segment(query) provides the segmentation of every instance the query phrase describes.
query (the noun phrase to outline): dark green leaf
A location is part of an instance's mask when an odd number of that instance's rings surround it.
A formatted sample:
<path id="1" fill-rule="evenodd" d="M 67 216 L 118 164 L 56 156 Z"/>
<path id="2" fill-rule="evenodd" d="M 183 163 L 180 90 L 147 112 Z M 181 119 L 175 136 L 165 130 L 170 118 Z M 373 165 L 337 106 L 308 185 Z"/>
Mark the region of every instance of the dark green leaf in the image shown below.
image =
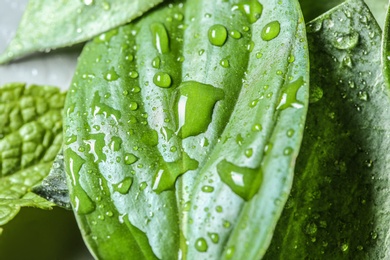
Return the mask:
<path id="1" fill-rule="evenodd" d="M 309 21 L 317 17 L 335 6 L 344 2 L 344 0 L 314 0 L 316 1 L 310 0 L 299 0 L 305 20 Z"/>
<path id="2" fill-rule="evenodd" d="M 42 180 L 48 173 L 56 155 L 62 143 L 62 118 L 61 114 L 65 98 L 65 93 L 60 93 L 59 89 L 45 86 L 31 86 L 27 89 L 24 84 L 15 83 L 6 85 L 0 88 L 0 225 L 4 225 L 9 221 L 17 214 L 21 207 L 29 206 L 50 209 L 53 204 L 30 192 L 31 188 L 42 181 Z"/>
<path id="3" fill-rule="evenodd" d="M 311 99 L 305 132 L 300 155 L 298 156 L 293 188 L 277 228 L 266 259 L 388 259 L 390 255 L 390 205 L 389 188 L 390 156 L 389 152 L 390 142 L 390 104 L 381 69 L 381 31 L 365 4 L 359 0 L 353 0 L 346 3 L 308 24 L 311 72 Z"/>
<path id="4" fill-rule="evenodd" d="M 181 4 L 168 4 L 134 23 L 110 32 L 85 45 L 67 101 L 65 148 L 64 152 L 72 203 L 87 242 L 97 258 L 116 259 L 126 255 L 137 258 L 175 259 L 179 257 L 191 259 L 224 258 L 230 254 L 236 259 L 257 259 L 265 252 L 291 186 L 294 163 L 299 150 L 308 101 L 308 58 L 305 34 L 305 26 L 297 1 L 270 1 L 262 6 L 258 1 L 201 1 L 192 0 Z"/>
<path id="5" fill-rule="evenodd" d="M 70 199 L 69 194 L 69 190 L 66 181 L 66 175 L 64 161 L 63 152 L 62 149 L 56 157 L 50 170 L 49 174 L 39 185 L 34 187 L 32 190 L 34 193 L 54 203 L 58 206 L 62 207 L 66 209 L 71 209 Z"/>
<path id="6" fill-rule="evenodd" d="M 0 63 L 4 63 L 37 51 L 46 52 L 52 49 L 63 47 L 71 46 L 78 43 L 84 42 L 101 33 L 131 21 L 161 2 L 162 0 L 78 0 L 61 1 L 40 0 L 30 0 L 15 36 L 6 50 L 0 57 Z"/>

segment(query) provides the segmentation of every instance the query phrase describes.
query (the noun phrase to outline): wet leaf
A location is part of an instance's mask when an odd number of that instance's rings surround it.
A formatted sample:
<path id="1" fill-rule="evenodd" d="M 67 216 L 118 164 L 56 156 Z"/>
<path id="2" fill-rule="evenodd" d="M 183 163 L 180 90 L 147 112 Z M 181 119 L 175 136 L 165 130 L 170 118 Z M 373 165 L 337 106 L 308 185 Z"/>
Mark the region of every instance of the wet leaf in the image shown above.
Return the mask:
<path id="1" fill-rule="evenodd" d="M 292 191 L 277 228 L 266 259 L 386 259 L 390 257 L 389 244 L 390 229 L 388 224 L 390 220 L 389 177 L 390 113 L 388 90 L 384 83 L 380 60 L 381 30 L 363 1 L 351 0 L 307 24 L 311 71 L 311 95 L 306 127 L 300 154 L 297 163 Z"/>
<path id="2" fill-rule="evenodd" d="M 217 258 L 256 259 L 264 254 L 290 189 L 294 164 L 299 150 L 308 101 L 308 58 L 304 23 L 297 1 L 269 1 L 263 5 L 256 1 L 191 1 L 166 4 L 136 22 L 109 32 L 95 39 L 84 47 L 66 104 L 64 153 L 72 204 L 86 241 L 97 258 L 116 259 L 126 254 L 138 258 L 174 259 L 179 258 L 198 259 Z"/>
<path id="3" fill-rule="evenodd" d="M 131 1 L 111 0 L 77 0 L 61 1 L 39 0 L 31 0 L 28 4 L 15 36 L 6 50 L 0 57 L 0 63 L 5 63 L 17 58 L 36 52 L 45 52 L 58 48 L 70 46 L 87 41 L 97 35 L 114 28 L 120 25 L 125 24 L 138 17 L 148 10 L 163 1 L 161 0 L 135 0 Z"/>

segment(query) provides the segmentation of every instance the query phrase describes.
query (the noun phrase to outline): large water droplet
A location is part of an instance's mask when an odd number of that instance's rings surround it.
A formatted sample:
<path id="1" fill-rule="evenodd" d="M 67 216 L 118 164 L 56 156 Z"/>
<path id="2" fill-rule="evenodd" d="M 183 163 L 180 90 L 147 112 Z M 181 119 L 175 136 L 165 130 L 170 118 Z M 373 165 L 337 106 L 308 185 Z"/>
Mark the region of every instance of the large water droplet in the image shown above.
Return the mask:
<path id="1" fill-rule="evenodd" d="M 289 107 L 299 108 L 303 108 L 303 104 L 299 101 L 298 101 L 296 97 L 297 93 L 301 86 L 305 83 L 302 77 L 301 77 L 296 80 L 297 81 L 291 82 L 285 86 L 282 92 L 279 104 L 278 103 L 277 109 L 282 110 L 283 110 Z"/>
<path id="2" fill-rule="evenodd" d="M 158 87 L 165 88 L 169 88 L 171 86 L 172 82 L 172 80 L 169 74 L 162 72 L 157 72 L 154 76 L 153 80 L 154 84 L 158 86 Z"/>
<path id="3" fill-rule="evenodd" d="M 198 161 L 191 158 L 184 152 L 182 158 L 176 161 L 172 162 L 164 162 L 160 163 L 160 167 L 154 177 L 153 184 L 153 190 L 159 193 L 166 190 L 173 189 L 176 179 L 181 175 L 190 170 L 194 170 L 198 168 Z"/>
<path id="4" fill-rule="evenodd" d="M 232 190 L 234 192 L 245 200 L 250 200 L 258 191 L 261 185 L 263 178 L 263 174 L 260 168 L 255 169 L 243 167 L 238 166 L 226 160 L 222 160 L 217 166 L 217 170 L 220 177 L 223 182 L 229 186 Z"/>
<path id="5" fill-rule="evenodd" d="M 183 138 L 191 136 L 195 136 L 206 131 L 212 119 L 212 115 L 216 102 L 224 98 L 224 91 L 209 85 L 193 81 L 188 81 L 181 84 L 178 89 L 178 93 L 176 101 L 177 106 L 176 113 L 176 117 L 178 125 L 178 134 Z"/>
<path id="6" fill-rule="evenodd" d="M 95 92 L 93 100 L 92 99 L 91 111 L 94 117 L 95 117 L 98 115 L 102 115 L 106 118 L 110 117 L 115 120 L 116 123 L 118 123 L 118 121 L 121 117 L 121 112 L 101 102 L 101 98 L 98 92 Z"/>
<path id="7" fill-rule="evenodd" d="M 88 146 L 88 153 L 94 156 L 94 162 L 98 163 L 102 161 L 106 161 L 106 155 L 103 151 L 103 147 L 106 145 L 105 142 L 105 134 L 102 133 L 98 134 L 90 134 L 88 139 L 82 141 Z"/>
<path id="8" fill-rule="evenodd" d="M 130 165 L 136 162 L 136 160 L 137 162 L 139 158 L 134 155 L 135 154 L 128 153 L 126 155 L 125 153 L 124 162 L 125 164 Z"/>
<path id="9" fill-rule="evenodd" d="M 66 162 L 66 170 L 70 175 L 73 188 L 73 192 L 71 194 L 71 200 L 73 207 L 78 214 L 82 215 L 91 213 L 95 209 L 95 205 L 91 198 L 87 194 L 81 186 L 79 181 L 80 177 L 80 171 L 82 166 L 85 162 L 85 160 L 81 158 L 78 154 L 69 148 L 65 150 L 65 155 L 68 159 Z"/>
<path id="10" fill-rule="evenodd" d="M 153 43 L 155 47 L 160 54 L 168 53 L 170 51 L 169 42 L 169 37 L 167 31 L 165 27 L 162 23 L 156 23 L 158 22 L 150 24 L 150 28 L 153 36 Z"/>
<path id="11" fill-rule="evenodd" d="M 115 68 L 111 68 L 108 72 L 105 73 L 104 78 L 108 81 L 114 81 L 118 79 L 119 77 L 119 76 L 114 69 Z"/>
<path id="12" fill-rule="evenodd" d="M 208 35 L 208 36 L 210 43 L 216 46 L 222 46 L 226 42 L 227 36 L 227 30 L 224 26 L 219 24 L 215 24 L 209 28 Z"/>
<path id="13" fill-rule="evenodd" d="M 264 26 L 261 33 L 261 38 L 266 41 L 269 41 L 275 38 L 279 35 L 280 31 L 280 23 L 277 21 L 273 21 Z"/>
<path id="14" fill-rule="evenodd" d="M 259 0 L 248 0 L 244 1 L 241 1 L 241 3 L 233 5 L 232 10 L 232 11 L 239 10 L 245 14 L 247 18 L 249 23 L 254 23 L 260 18 L 262 13 L 263 7 L 258 1 Z"/>
<path id="15" fill-rule="evenodd" d="M 112 136 L 111 142 L 110 140 L 109 146 L 112 151 L 119 151 L 121 147 L 122 143 L 122 139 L 118 137 L 114 136 L 113 138 Z"/>
<path id="16" fill-rule="evenodd" d="M 202 252 L 206 252 L 208 250 L 208 246 L 207 241 L 203 238 L 198 238 L 195 243 L 195 247 L 197 251 Z"/>

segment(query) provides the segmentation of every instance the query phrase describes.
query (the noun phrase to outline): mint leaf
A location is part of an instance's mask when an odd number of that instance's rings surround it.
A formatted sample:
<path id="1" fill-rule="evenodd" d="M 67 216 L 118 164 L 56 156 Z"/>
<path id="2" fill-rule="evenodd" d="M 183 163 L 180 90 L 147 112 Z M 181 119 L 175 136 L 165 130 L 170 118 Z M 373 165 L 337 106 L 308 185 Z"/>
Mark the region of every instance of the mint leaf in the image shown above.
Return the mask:
<path id="1" fill-rule="evenodd" d="M 388 192 L 390 167 L 389 162 L 390 133 L 389 128 L 390 116 L 389 112 L 390 106 L 388 90 L 384 83 L 380 59 L 381 31 L 374 18 L 363 1 L 353 0 L 345 3 L 308 24 L 308 35 L 311 69 L 311 100 L 301 152 L 297 160 L 296 172 L 292 191 L 276 230 L 274 238 L 265 259 L 387 259 L 390 255 L 389 225 L 390 217 L 390 201 Z"/>
<path id="2" fill-rule="evenodd" d="M 111 0 L 98 1 L 94 0 L 70 0 L 65 3 L 61 1 L 39 0 L 29 1 L 29 2 L 21 21 L 19 27 L 15 36 L 6 50 L 0 57 L 0 63 L 4 63 L 23 56 L 36 52 L 46 52 L 53 49 L 70 46 L 84 42 L 103 32 L 129 22 L 156 5 L 163 0 L 135 0 L 131 1 Z"/>
<path id="3" fill-rule="evenodd" d="M 62 144 L 62 118 L 61 114 L 65 98 L 65 94 L 60 92 L 57 88 L 45 86 L 37 86 L 33 85 L 27 88 L 24 84 L 14 83 L 5 85 L 0 88 L 0 193 L 0 225 L 4 225 L 9 221 L 17 214 L 21 207 L 31 206 L 46 209 L 50 209 L 53 204 L 30 192 L 31 188 L 42 181 L 49 171 L 55 157 Z"/>
<path id="4" fill-rule="evenodd" d="M 299 150 L 308 101 L 308 57 L 304 23 L 297 1 L 269 1 L 263 5 L 256 1 L 247 1 L 236 4 L 223 1 L 191 1 L 166 4 L 133 23 L 106 33 L 85 45 L 66 103 L 64 156 L 72 205 L 86 241 L 96 258 L 117 259 L 124 255 L 135 258 L 175 259 L 179 257 L 193 259 L 224 258 L 230 256 L 239 259 L 257 259 L 265 252 L 291 186 L 294 162 Z"/>

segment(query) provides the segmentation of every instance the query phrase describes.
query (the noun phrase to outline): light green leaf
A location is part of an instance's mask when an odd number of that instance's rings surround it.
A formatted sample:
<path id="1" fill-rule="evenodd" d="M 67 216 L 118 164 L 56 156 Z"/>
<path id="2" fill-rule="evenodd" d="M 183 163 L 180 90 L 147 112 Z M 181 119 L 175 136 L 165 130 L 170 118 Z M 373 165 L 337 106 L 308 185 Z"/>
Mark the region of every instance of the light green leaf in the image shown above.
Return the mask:
<path id="1" fill-rule="evenodd" d="M 365 4 L 359 0 L 351 0 L 308 24 L 308 35 L 311 70 L 311 91 L 310 104 L 304 138 L 297 163 L 293 188 L 277 228 L 266 259 L 388 259 L 390 255 L 390 205 L 389 188 L 390 156 L 389 152 L 390 142 L 390 101 L 381 70 L 381 30 Z"/>
<path id="2" fill-rule="evenodd" d="M 229 253 L 236 259 L 258 259 L 265 251 L 290 189 L 294 164 L 300 146 L 308 99 L 308 58 L 304 23 L 297 1 L 269 1 L 263 5 L 256 1 L 205 1 L 189 0 L 184 3 L 166 4 L 135 23 L 117 29 L 95 39 L 84 47 L 66 105 L 64 153 L 72 203 L 86 242 L 97 258 L 117 259 L 124 255 L 134 258 L 185 259 L 227 258 Z"/>
<path id="3" fill-rule="evenodd" d="M 0 88 L 0 209 L 0 225 L 4 225 L 9 221 L 17 214 L 21 207 L 31 206 L 46 209 L 50 209 L 53 204 L 30 192 L 30 189 L 35 185 L 41 182 L 43 178 L 47 175 L 58 151 L 62 144 L 62 118 L 61 114 L 65 98 L 65 94 L 60 92 L 57 88 L 45 86 L 31 86 L 27 88 L 24 84 L 13 83 L 5 85 Z"/>
<path id="4" fill-rule="evenodd" d="M 15 36 L 6 50 L 0 57 L 0 63 L 8 62 L 12 60 L 38 51 L 41 52 L 62 47 L 66 47 L 81 43 L 86 41 L 101 33 L 131 21 L 161 2 L 163 0 L 66 0 L 53 1 L 51 0 L 30 0 L 20 23 L 19 27 Z"/>

